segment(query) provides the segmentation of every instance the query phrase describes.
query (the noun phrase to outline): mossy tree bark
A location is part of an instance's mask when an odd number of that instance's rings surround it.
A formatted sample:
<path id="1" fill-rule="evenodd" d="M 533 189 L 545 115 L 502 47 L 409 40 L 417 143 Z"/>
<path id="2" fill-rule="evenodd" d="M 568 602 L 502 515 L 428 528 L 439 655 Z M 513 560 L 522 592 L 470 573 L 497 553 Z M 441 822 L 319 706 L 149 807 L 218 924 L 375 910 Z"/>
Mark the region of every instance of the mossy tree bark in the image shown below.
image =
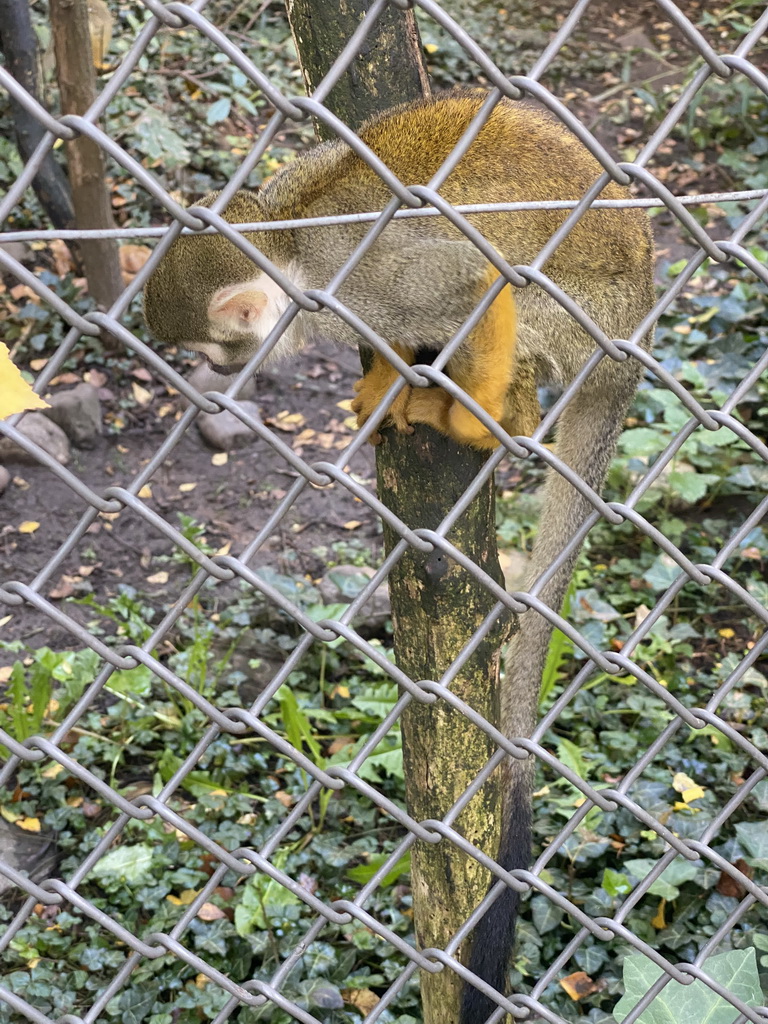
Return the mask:
<path id="1" fill-rule="evenodd" d="M 442 678 L 495 603 L 471 575 L 437 551 L 427 554 L 408 550 L 389 577 L 397 663 L 413 680 Z M 441 699 L 430 706 L 413 702 L 402 717 L 407 807 L 416 820 L 444 817 L 496 750 L 485 734 Z M 411 528 L 433 528 L 440 524 L 483 466 L 485 456 L 456 444 L 426 427 L 418 426 L 411 437 L 385 430 L 377 452 L 378 496 Z M 325 105 L 354 129 L 376 112 L 426 94 L 428 87 L 413 13 L 388 6 L 369 36 L 363 53 L 330 92 Z M 443 948 L 484 895 L 489 875 L 446 840 L 436 845 L 417 842 L 412 861 L 415 924 L 419 946 Z M 371 0 L 286 0 L 308 91 L 315 89 L 370 6 Z M 450 689 L 493 723 L 499 720 L 499 649 L 510 628 L 505 616 L 466 663 Z M 489 481 L 452 530 L 450 540 L 497 581 L 503 580 L 496 550 L 493 483 Z M 455 825 L 469 840 L 493 856 L 498 846 L 501 795 L 495 776 L 465 808 Z M 421 977 L 424 1024 L 457 1024 L 462 983 L 447 969 Z M 386 549 L 390 552 L 399 539 L 385 528 Z"/>
<path id="2" fill-rule="evenodd" d="M 7 69 L 32 97 L 38 100 L 38 46 L 32 23 L 28 0 L 0 0 L 0 50 L 4 55 Z M 74 227 L 74 209 L 68 181 L 65 172 L 55 159 L 53 153 L 49 151 L 32 183 L 39 200 L 54 227 L 67 229 Z M 10 98 L 10 104 L 19 155 L 24 163 L 28 162 L 45 134 L 45 129 L 22 104 Z"/>
<path id="3" fill-rule="evenodd" d="M 96 99 L 96 89 L 86 0 L 50 0 L 49 8 L 63 114 L 82 115 Z M 75 211 L 75 221 L 77 229 L 109 229 L 114 227 L 103 153 L 96 142 L 83 135 L 66 143 L 68 171 Z M 92 239 L 79 242 L 91 297 L 100 307 L 109 308 L 119 296 L 123 287 L 119 263 L 118 247 L 115 239 Z"/>
<path id="4" fill-rule="evenodd" d="M 401 11 L 390 5 L 385 8 L 363 44 L 361 51 L 330 93 L 325 105 L 351 128 L 355 129 L 372 114 L 429 94 L 428 76 L 423 61 L 418 29 L 413 11 Z M 311 93 L 317 86 L 372 5 L 372 0 L 286 0 L 288 15 L 302 68 L 307 91 Z M 316 122 L 316 132 L 323 139 L 333 137 L 333 132 Z"/>

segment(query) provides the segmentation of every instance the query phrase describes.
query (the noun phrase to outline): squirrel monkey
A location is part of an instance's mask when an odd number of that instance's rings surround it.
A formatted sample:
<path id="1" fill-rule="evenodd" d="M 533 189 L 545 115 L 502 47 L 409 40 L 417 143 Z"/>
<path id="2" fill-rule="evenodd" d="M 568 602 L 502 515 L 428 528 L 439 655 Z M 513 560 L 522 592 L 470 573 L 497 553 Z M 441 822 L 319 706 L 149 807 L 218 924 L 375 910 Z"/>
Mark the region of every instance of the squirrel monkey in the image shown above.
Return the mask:
<path id="1" fill-rule="evenodd" d="M 497 278 L 499 273 L 448 219 L 434 216 L 391 221 L 337 292 L 337 297 L 411 365 L 419 349 L 441 349 L 455 334 Z M 281 288 L 223 236 L 179 237 L 145 288 L 145 316 L 151 331 L 163 342 L 196 349 L 218 367 L 245 363 L 259 348 L 290 302 Z M 445 372 L 511 434 L 530 434 L 539 423 L 538 385 L 567 386 L 596 345 L 557 301 L 534 283 L 513 293 L 508 283 L 449 361 Z M 531 108 L 502 99 L 439 191 L 451 205 L 581 198 L 603 170 L 566 127 Z M 647 216 L 637 209 L 603 210 L 585 214 L 548 260 L 543 270 L 612 338 L 629 338 L 653 306 L 652 240 Z M 375 172 L 342 141 L 321 144 L 286 167 L 257 192 L 238 191 L 226 209 L 225 220 L 243 223 L 381 210 L 393 196 Z M 459 141 L 486 98 L 482 91 L 457 91 L 399 107 L 371 119 L 359 135 L 405 185 L 427 184 Z M 556 454 L 598 492 L 642 371 L 639 360 L 603 358 L 560 417 Z M 245 236 L 302 289 L 324 289 L 371 226 L 347 224 L 257 232 Z M 507 655 L 501 727 L 507 737 L 529 736 L 535 725 L 539 686 L 552 628 L 544 617 L 530 610 L 520 621 Z M 389 409 L 387 421 L 403 432 L 421 421 L 465 444 L 489 451 L 499 443 L 481 422 L 441 388 L 404 388 Z M 535 583 L 575 534 L 593 507 L 558 472 L 550 471 L 527 583 Z M 530 263 L 566 218 L 563 210 L 477 214 L 467 218 L 511 265 Z M 503 994 L 512 947 L 518 894 L 509 888 L 492 906 L 476 928 L 468 967 Z M 529 867 L 533 759 L 505 761 L 505 813 L 498 862 L 508 870 Z M 326 310 L 298 313 L 267 359 L 296 353 L 313 333 L 356 345 L 361 336 L 341 318 Z M 398 375 L 379 353 L 357 388 L 353 407 L 362 425 Z M 549 606 L 559 610 L 577 553 L 573 551 L 538 594 Z M 466 986 L 461 1024 L 484 1022 L 497 1005 L 472 986 Z M 607 199 L 627 198 L 627 190 L 611 182 L 601 193 Z"/>

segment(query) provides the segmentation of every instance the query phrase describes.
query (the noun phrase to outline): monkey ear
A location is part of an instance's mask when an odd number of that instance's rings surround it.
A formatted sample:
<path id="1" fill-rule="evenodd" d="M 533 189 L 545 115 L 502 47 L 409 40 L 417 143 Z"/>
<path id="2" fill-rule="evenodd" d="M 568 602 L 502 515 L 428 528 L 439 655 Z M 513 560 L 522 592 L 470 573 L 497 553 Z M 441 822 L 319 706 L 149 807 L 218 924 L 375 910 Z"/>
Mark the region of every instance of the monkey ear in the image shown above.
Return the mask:
<path id="1" fill-rule="evenodd" d="M 268 297 L 264 291 L 254 287 L 250 282 L 221 289 L 214 294 L 208 306 L 208 318 L 211 323 L 241 331 L 250 329 L 259 319 L 268 303 Z"/>

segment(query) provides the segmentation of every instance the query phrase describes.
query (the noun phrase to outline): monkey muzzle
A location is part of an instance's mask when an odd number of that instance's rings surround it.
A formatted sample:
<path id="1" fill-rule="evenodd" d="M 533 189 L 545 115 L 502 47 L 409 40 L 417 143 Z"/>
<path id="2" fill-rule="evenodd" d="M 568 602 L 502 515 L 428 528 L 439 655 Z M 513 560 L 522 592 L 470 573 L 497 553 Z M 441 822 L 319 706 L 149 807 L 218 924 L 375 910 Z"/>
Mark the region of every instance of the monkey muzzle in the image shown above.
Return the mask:
<path id="1" fill-rule="evenodd" d="M 222 376 L 231 376 L 240 372 L 246 364 L 244 362 L 238 363 L 232 363 L 224 365 L 215 363 L 207 357 L 204 357 L 209 368 L 214 372 Z"/>

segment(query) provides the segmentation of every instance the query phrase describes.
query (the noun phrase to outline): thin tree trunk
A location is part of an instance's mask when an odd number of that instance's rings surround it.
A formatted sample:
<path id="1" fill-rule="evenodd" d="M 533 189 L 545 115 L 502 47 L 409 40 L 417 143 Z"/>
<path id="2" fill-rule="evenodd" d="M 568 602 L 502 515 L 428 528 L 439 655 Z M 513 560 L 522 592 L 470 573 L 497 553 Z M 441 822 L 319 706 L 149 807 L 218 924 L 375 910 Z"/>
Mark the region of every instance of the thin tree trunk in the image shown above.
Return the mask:
<path id="1" fill-rule="evenodd" d="M 28 0 L 0 0 L 0 49 L 4 55 L 7 70 L 32 97 L 39 100 L 37 76 L 37 40 L 32 26 Z M 68 229 L 74 226 L 75 216 L 71 193 L 65 172 L 50 151 L 33 181 L 33 188 L 52 225 L 57 228 Z M 23 105 L 11 99 L 10 103 L 18 150 L 22 160 L 27 163 L 45 134 L 45 129 Z"/>
<path id="2" fill-rule="evenodd" d="M 86 0 L 50 0 L 50 16 L 53 34 L 62 113 L 82 115 L 96 99 L 96 90 Z M 114 227 L 109 193 L 105 180 L 106 173 L 103 153 L 95 142 L 83 135 L 66 143 L 69 174 L 75 210 L 77 229 L 108 229 Z M 112 239 L 97 239 L 80 242 L 90 295 L 100 307 L 107 308 L 115 302 L 122 290 L 117 242 Z"/>
<path id="3" fill-rule="evenodd" d="M 413 679 L 440 680 L 493 607 L 494 601 L 472 577 L 437 550 L 428 555 L 409 550 L 389 576 L 397 664 Z M 407 807 L 415 819 L 443 818 L 495 751 L 495 745 L 442 699 L 431 705 L 412 703 L 402 718 Z M 378 493 L 383 502 L 412 528 L 436 528 L 482 467 L 485 457 L 419 425 L 407 438 L 387 430 L 377 452 Z M 426 94 L 427 82 L 413 13 L 388 6 L 366 41 L 364 51 L 329 94 L 325 105 L 354 129 L 377 111 Z M 486 893 L 487 873 L 445 839 L 437 845 L 416 842 L 412 862 L 415 925 L 419 948 L 443 948 Z M 308 91 L 314 90 L 371 5 L 370 0 L 286 0 Z M 511 626 L 504 616 L 463 667 L 450 689 L 491 722 L 499 718 L 499 649 Z M 452 530 L 449 538 L 479 566 L 501 583 L 495 535 L 493 483 L 489 481 Z M 498 784 L 486 784 L 454 824 L 473 843 L 492 855 L 497 851 L 501 804 Z M 446 968 L 438 974 L 422 973 L 421 986 L 424 1024 L 457 1024 L 462 986 L 456 974 Z M 399 539 L 385 527 L 385 543 L 389 552 Z M 320 126 L 323 138 L 332 134 Z"/>

